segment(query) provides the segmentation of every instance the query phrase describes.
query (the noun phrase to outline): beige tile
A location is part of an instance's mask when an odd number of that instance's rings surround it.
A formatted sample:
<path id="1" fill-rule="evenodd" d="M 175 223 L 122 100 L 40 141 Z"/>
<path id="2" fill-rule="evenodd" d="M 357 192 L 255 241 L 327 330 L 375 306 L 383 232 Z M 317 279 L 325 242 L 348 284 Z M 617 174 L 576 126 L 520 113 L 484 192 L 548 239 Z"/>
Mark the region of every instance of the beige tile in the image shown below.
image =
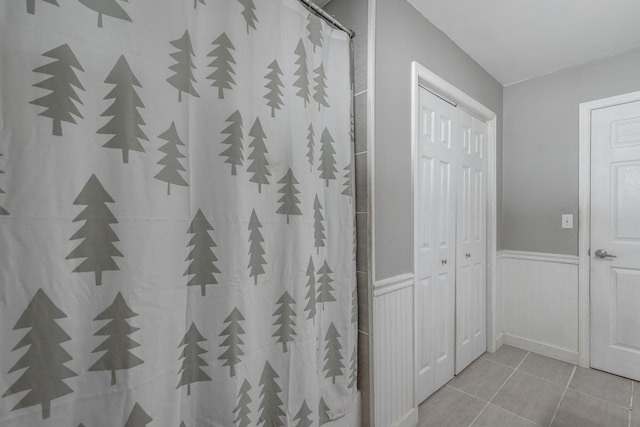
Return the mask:
<path id="1" fill-rule="evenodd" d="M 358 309 L 358 329 L 363 332 L 368 333 L 369 331 L 369 319 L 368 278 L 368 274 L 365 272 L 356 272 L 357 280 Z"/>
<path id="2" fill-rule="evenodd" d="M 356 96 L 354 105 L 355 113 L 355 154 L 368 151 L 367 144 L 367 93 L 365 92 Z"/>
<path id="3" fill-rule="evenodd" d="M 629 419 L 629 410 L 608 402 L 568 389 L 560 405 L 552 426 L 553 427 L 627 427 Z"/>
<path id="4" fill-rule="evenodd" d="M 499 407 L 492 404 L 489 404 L 474 423 L 473 423 L 471 427 L 535 427 L 536 424 L 511 413 Z"/>
<path id="5" fill-rule="evenodd" d="M 361 392 L 361 427 L 370 427 L 370 395 L 366 392 Z"/>
<path id="6" fill-rule="evenodd" d="M 355 188 L 356 192 L 355 196 L 356 200 L 356 212 L 362 213 L 363 212 L 368 212 L 368 189 L 367 172 L 368 168 L 367 159 L 367 153 L 366 152 L 355 155 Z"/>
<path id="7" fill-rule="evenodd" d="M 550 381 L 555 382 L 563 386 L 566 386 L 570 378 L 574 368 L 574 365 L 554 359 L 533 353 L 529 353 L 520 366 L 519 369 L 525 372 Z"/>
<path id="8" fill-rule="evenodd" d="M 356 214 L 357 240 L 357 244 L 356 267 L 357 271 L 368 271 L 367 234 L 368 236 L 368 214 L 364 213 Z"/>
<path id="9" fill-rule="evenodd" d="M 631 392 L 631 385 L 632 381 L 624 378 L 596 370 L 578 367 L 571 381 L 569 387 L 578 391 L 628 408 L 630 404 Z"/>
<path id="10" fill-rule="evenodd" d="M 490 360 L 512 367 L 517 367 L 519 363 L 523 360 L 527 353 L 527 351 L 523 350 L 507 345 L 503 345 L 499 350 L 494 353 L 485 353 L 483 357 Z"/>
<path id="11" fill-rule="evenodd" d="M 369 345 L 370 343 L 368 334 L 358 332 L 358 359 L 357 386 L 359 390 L 369 393 L 370 392 L 369 371 L 370 368 L 369 363 L 369 352 L 370 350 Z"/>
<path id="12" fill-rule="evenodd" d="M 448 383 L 449 385 L 488 402 L 492 397 L 504 383 L 513 371 L 512 368 L 499 364 L 483 358 L 479 358 Z"/>
<path id="13" fill-rule="evenodd" d="M 418 427 L 468 427 L 471 423 L 482 410 L 485 405 L 482 401 L 452 388 L 445 386 L 419 406 L 419 416 Z"/>
<path id="14" fill-rule="evenodd" d="M 498 406 L 540 425 L 545 426 L 549 425 L 562 395 L 564 388 L 559 385 L 519 371 L 516 371 L 495 397 L 492 402 Z"/>
<path id="15" fill-rule="evenodd" d="M 640 382 L 634 382 L 633 405 L 633 409 L 631 415 L 631 427 L 640 427 Z"/>

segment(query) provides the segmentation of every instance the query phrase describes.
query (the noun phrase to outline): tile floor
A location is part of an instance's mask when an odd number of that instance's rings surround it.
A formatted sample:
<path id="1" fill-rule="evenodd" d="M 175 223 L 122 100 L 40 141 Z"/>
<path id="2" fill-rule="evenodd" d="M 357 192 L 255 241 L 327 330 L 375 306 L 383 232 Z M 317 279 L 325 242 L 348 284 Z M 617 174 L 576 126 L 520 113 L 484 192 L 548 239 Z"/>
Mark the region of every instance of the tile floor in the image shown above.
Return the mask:
<path id="1" fill-rule="evenodd" d="M 533 426 L 554 427 L 640 427 L 640 383 L 592 369 L 587 369 L 505 345 L 494 354 L 486 353 L 419 406 L 419 427 L 529 427 Z"/>

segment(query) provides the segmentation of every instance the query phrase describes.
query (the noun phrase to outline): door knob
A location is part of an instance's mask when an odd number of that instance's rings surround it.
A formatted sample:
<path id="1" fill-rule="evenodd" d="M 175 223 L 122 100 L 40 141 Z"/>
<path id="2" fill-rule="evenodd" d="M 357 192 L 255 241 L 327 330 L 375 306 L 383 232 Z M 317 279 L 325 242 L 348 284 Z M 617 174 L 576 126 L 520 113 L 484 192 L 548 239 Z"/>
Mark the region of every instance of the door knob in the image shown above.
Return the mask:
<path id="1" fill-rule="evenodd" d="M 601 249 L 599 249 L 595 251 L 595 256 L 598 258 L 604 259 L 607 258 L 614 258 L 617 256 L 610 254 L 608 254 L 605 250 Z"/>
<path id="2" fill-rule="evenodd" d="M 443 259 L 442 261 L 441 259 L 441 264 L 444 265 L 448 263 L 448 260 L 447 259 Z"/>
<path id="3" fill-rule="evenodd" d="M 471 257 L 471 253 L 466 253 L 465 256 L 467 259 Z"/>

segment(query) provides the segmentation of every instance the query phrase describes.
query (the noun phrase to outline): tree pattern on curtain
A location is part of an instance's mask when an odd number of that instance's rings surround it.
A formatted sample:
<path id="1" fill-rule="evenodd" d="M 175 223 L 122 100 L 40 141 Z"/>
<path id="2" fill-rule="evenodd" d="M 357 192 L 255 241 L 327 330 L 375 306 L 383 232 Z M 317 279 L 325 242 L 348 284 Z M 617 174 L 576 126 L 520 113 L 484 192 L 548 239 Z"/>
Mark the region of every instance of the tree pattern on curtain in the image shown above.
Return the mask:
<path id="1" fill-rule="evenodd" d="M 357 374 L 357 306 L 354 253 L 353 174 L 350 108 L 352 92 L 348 36 L 309 12 L 302 4 L 288 0 L 197 0 L 182 2 L 24 0 L 5 4 L 0 19 L 0 57 L 12 59 L 2 64 L 0 123 L 0 279 L 4 303 L 0 315 L 0 355 L 4 368 L 0 373 L 0 423 L 4 426 L 195 426 L 201 423 L 236 426 L 319 426 L 346 415 L 353 407 Z M 274 28 L 291 33 L 277 41 L 270 37 Z"/>

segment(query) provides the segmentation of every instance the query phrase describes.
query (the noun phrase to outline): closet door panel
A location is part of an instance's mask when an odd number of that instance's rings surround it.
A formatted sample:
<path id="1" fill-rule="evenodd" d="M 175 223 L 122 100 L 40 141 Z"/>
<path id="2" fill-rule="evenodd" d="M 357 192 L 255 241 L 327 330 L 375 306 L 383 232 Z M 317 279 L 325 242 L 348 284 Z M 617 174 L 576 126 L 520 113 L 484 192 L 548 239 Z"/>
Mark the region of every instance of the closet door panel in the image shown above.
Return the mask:
<path id="1" fill-rule="evenodd" d="M 422 401 L 452 378 L 454 373 L 455 355 L 455 228 L 456 178 L 453 160 L 457 114 L 454 107 L 422 89 L 420 93 L 419 128 L 419 141 L 417 166 L 416 211 L 415 233 L 416 243 L 416 308 L 417 314 L 416 337 L 417 399 Z"/>
<path id="2" fill-rule="evenodd" d="M 457 257 L 456 288 L 456 375 L 486 350 L 486 184 L 484 179 L 486 172 L 486 157 L 487 125 L 460 109 L 460 121 L 463 135 L 458 153 L 457 170 L 460 177 L 457 202 L 457 234 L 456 245 Z"/>

